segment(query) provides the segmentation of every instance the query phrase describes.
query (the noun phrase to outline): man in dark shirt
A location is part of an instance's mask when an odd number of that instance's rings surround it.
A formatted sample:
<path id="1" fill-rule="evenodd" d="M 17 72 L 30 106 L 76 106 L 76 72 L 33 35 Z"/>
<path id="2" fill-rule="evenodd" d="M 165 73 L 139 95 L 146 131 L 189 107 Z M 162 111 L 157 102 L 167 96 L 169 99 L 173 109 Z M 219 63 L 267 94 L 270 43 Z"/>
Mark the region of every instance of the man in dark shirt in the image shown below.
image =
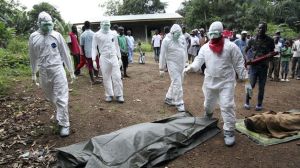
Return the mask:
<path id="1" fill-rule="evenodd" d="M 275 46 L 274 44 L 274 40 L 270 37 L 266 35 L 267 28 L 267 24 L 265 22 L 261 22 L 260 24 L 259 22 L 257 36 L 249 41 L 247 46 L 245 49 L 245 53 L 247 53 L 251 48 L 254 58 L 254 59 L 271 52 L 274 51 Z M 250 82 L 253 89 L 258 79 L 258 101 L 255 110 L 258 111 L 262 110 L 262 106 L 264 95 L 264 91 L 265 85 L 267 78 L 268 68 L 268 64 L 269 60 L 265 60 L 250 66 Z M 250 97 L 247 93 L 246 98 L 245 109 L 250 109 Z"/>
<path id="2" fill-rule="evenodd" d="M 237 39 L 238 39 L 236 36 L 236 30 L 232 30 L 234 31 L 231 33 L 233 33 L 231 38 L 230 39 L 231 42 L 233 42 Z"/>

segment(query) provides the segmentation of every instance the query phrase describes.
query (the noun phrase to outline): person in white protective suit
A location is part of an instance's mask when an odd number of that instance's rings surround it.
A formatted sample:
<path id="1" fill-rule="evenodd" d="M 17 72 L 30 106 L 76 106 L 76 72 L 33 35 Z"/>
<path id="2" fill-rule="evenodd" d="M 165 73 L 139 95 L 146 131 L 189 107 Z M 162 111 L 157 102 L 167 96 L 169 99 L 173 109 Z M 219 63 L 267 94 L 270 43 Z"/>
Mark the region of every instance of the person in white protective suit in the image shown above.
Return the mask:
<path id="1" fill-rule="evenodd" d="M 171 28 L 170 33 L 169 32 L 163 40 L 161 48 L 159 63 L 160 76 L 163 76 L 167 66 L 167 68 L 171 79 L 171 84 L 166 95 L 165 103 L 169 105 L 175 105 L 179 112 L 184 112 L 185 110 L 183 98 L 183 91 L 182 84 L 184 75 L 183 74 L 184 67 L 188 57 L 186 47 L 186 40 L 182 33 L 182 29 L 178 24 L 174 24 Z"/>
<path id="2" fill-rule="evenodd" d="M 235 75 L 238 74 L 239 79 L 244 80 L 248 80 L 247 70 L 245 69 L 243 56 L 239 48 L 233 43 L 226 39 L 222 37 L 223 27 L 222 23 L 217 21 L 212 23 L 209 29 L 208 36 L 210 41 L 202 46 L 197 56 L 192 64 L 185 68 L 184 72 L 194 71 L 198 71 L 205 62 L 206 65 L 205 76 L 202 89 L 205 97 L 204 105 L 205 115 L 206 119 L 211 119 L 213 114 L 214 107 L 217 102 L 219 103 L 222 117 L 224 121 L 223 130 L 224 128 L 224 139 L 225 145 L 230 146 L 235 145 L 235 138 L 234 133 L 236 118 L 234 108 L 235 108 L 234 95 L 236 80 Z M 249 92 L 253 92 L 249 82 L 246 82 L 245 89 Z"/>
<path id="3" fill-rule="evenodd" d="M 100 67 L 102 72 L 103 78 L 103 82 L 105 89 L 105 96 L 106 94 L 105 102 L 112 102 L 114 95 L 118 103 L 124 103 L 123 92 L 123 86 L 121 78 L 120 66 L 122 65 L 121 55 L 117 37 L 110 29 L 110 21 L 105 19 L 100 23 L 101 27 L 99 31 L 94 35 L 92 43 L 92 55 L 93 65 L 96 70 L 97 68 L 96 60 L 97 50 L 97 45 L 99 50 L 100 56 Z"/>
<path id="4" fill-rule="evenodd" d="M 70 132 L 69 128 L 70 128 L 68 107 L 69 93 L 68 84 L 66 74 L 64 68 L 63 63 L 68 70 L 70 74 L 72 81 L 75 77 L 70 55 L 69 55 L 65 41 L 61 34 L 53 30 L 53 24 L 51 16 L 45 12 L 41 12 L 38 17 L 38 23 L 39 29 L 30 35 L 29 40 L 29 48 L 30 60 L 32 71 L 32 81 L 38 85 L 40 84 L 37 81 L 36 73 L 39 72 L 39 81 L 47 99 L 51 101 L 56 107 L 56 118 L 60 127 L 61 125 L 60 134 L 62 136 L 68 136 Z"/>

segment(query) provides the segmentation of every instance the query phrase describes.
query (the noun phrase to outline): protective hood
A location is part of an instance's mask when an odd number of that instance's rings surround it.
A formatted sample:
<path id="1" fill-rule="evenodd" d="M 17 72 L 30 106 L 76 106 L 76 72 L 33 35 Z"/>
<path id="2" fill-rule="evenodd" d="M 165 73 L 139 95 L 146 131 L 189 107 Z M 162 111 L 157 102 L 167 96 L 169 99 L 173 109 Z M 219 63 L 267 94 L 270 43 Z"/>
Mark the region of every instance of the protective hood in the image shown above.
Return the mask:
<path id="1" fill-rule="evenodd" d="M 100 23 L 100 27 L 101 25 L 100 31 L 104 33 L 108 33 L 110 29 L 111 24 L 110 26 L 110 20 L 106 19 L 102 20 Z"/>
<path id="2" fill-rule="evenodd" d="M 219 55 L 220 54 L 222 53 L 224 45 L 224 38 L 222 36 L 223 28 L 223 24 L 221 22 L 217 21 L 211 24 L 209 29 L 208 36 L 210 40 L 209 45 L 210 49 L 215 53 Z"/>
<path id="3" fill-rule="evenodd" d="M 40 13 L 38 17 L 38 24 L 39 28 L 42 33 L 46 34 L 50 33 L 53 29 L 53 25 L 54 27 L 51 16 L 46 12 L 45 13 L 44 11 Z"/>
<path id="4" fill-rule="evenodd" d="M 45 21 L 46 22 L 51 21 L 52 23 L 52 19 L 51 16 L 46 12 L 45 11 L 41 12 L 38 16 L 38 20 L 39 24 L 41 21 Z"/>
<path id="5" fill-rule="evenodd" d="M 178 24 L 174 24 L 171 28 L 170 32 L 172 36 L 172 38 L 178 40 L 181 34 L 182 34 L 182 30 L 180 26 Z"/>
<path id="6" fill-rule="evenodd" d="M 215 22 L 213 22 L 210 26 L 208 34 L 209 39 L 213 39 L 221 37 L 221 35 L 223 31 L 223 26 L 221 22 L 217 21 Z"/>
<path id="7" fill-rule="evenodd" d="M 223 25 L 220 21 L 216 21 L 214 22 L 210 25 L 209 32 L 217 31 L 221 33 L 223 32 Z"/>

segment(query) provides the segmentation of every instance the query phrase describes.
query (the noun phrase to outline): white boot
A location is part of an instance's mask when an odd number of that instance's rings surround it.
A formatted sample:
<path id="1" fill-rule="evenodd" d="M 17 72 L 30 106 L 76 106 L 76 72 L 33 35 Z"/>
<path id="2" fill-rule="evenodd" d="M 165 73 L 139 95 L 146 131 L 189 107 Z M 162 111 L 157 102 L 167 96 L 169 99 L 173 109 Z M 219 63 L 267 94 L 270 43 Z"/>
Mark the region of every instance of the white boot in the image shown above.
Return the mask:
<path id="1" fill-rule="evenodd" d="M 179 113 L 180 112 L 185 112 L 185 109 L 184 104 L 179 104 L 181 105 L 176 105 L 176 107 Z"/>
<path id="2" fill-rule="evenodd" d="M 123 96 L 117 96 L 116 98 L 117 102 L 122 103 L 124 103 L 124 99 Z"/>
<path id="3" fill-rule="evenodd" d="M 107 102 L 111 102 L 113 100 L 113 96 L 106 96 L 105 101 Z"/>
<path id="4" fill-rule="evenodd" d="M 233 146 L 235 143 L 235 138 L 234 131 L 228 131 L 224 130 L 224 141 L 226 146 Z"/>
<path id="5" fill-rule="evenodd" d="M 171 102 L 173 101 L 173 100 L 169 98 L 165 98 L 165 104 L 167 104 L 171 106 L 175 106 L 175 104 Z"/>
<path id="6" fill-rule="evenodd" d="M 61 126 L 60 132 L 60 136 L 63 137 L 69 136 L 70 132 L 70 127 L 65 127 Z"/>

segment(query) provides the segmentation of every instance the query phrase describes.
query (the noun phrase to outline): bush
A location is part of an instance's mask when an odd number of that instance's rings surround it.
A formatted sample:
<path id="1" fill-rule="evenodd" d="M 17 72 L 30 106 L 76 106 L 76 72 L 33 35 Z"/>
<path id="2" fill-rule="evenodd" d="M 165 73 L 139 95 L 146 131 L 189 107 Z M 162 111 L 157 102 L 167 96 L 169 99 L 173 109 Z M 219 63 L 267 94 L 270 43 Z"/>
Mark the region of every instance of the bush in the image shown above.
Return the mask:
<path id="1" fill-rule="evenodd" d="M 4 76 L 0 75 L 0 95 L 2 95 L 6 94 L 10 87 L 11 83 L 10 79 L 9 82 Z"/>
<path id="2" fill-rule="evenodd" d="M 141 47 L 143 52 L 152 52 L 153 51 L 152 48 L 151 44 L 147 42 L 141 42 Z M 137 52 L 138 47 L 137 45 L 136 50 Z"/>
<path id="3" fill-rule="evenodd" d="M 28 68 L 30 63 L 29 60 L 29 56 L 28 58 L 27 53 L 14 53 L 5 49 L 1 49 L 0 47 L 0 70 L 6 68 L 16 69 L 21 67 L 28 66 Z"/>
<path id="4" fill-rule="evenodd" d="M 290 28 L 287 24 L 282 24 L 276 25 L 272 23 L 268 23 L 268 29 L 267 33 L 272 37 L 276 34 L 274 33 L 279 30 L 281 33 L 281 37 L 289 39 L 294 39 L 298 37 L 298 36 L 297 32 L 296 32 Z"/>
<path id="5" fill-rule="evenodd" d="M 4 23 L 0 21 L 0 48 L 4 47 L 4 49 L 7 45 L 8 41 L 12 38 L 13 30 L 14 29 L 8 28 L 6 27 Z"/>
<path id="6" fill-rule="evenodd" d="M 11 52 L 17 54 L 15 53 L 22 54 L 27 54 L 28 52 L 28 40 L 22 37 L 16 37 L 18 38 L 13 38 L 10 40 L 9 41 L 8 46 L 7 44 L 7 49 Z"/>
<path id="7" fill-rule="evenodd" d="M 27 43 L 23 40 L 19 40 L 15 39 L 11 41 L 10 42 L 7 49 L 0 48 L 0 95 L 2 95 L 8 93 L 9 89 L 13 87 L 15 78 L 16 77 L 30 76 L 31 72 L 30 67 L 30 63 L 27 50 Z"/>

